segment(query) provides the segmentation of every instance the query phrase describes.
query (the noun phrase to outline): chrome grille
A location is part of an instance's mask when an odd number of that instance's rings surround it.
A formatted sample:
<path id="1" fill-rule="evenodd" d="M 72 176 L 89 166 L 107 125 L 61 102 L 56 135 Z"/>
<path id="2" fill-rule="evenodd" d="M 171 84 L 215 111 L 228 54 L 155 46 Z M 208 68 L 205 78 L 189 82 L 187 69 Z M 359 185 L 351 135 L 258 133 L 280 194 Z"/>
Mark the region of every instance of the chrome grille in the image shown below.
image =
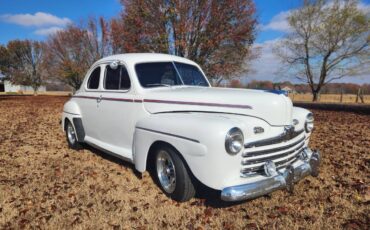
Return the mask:
<path id="1" fill-rule="evenodd" d="M 285 167 L 289 164 L 293 162 L 298 158 L 300 153 L 304 147 L 305 140 L 304 130 L 292 132 L 285 132 L 279 136 L 263 140 L 245 144 L 245 149 L 242 154 L 242 158 L 241 165 L 242 163 L 241 176 L 252 176 L 258 174 L 264 174 L 264 164 L 268 161 L 273 161 L 278 169 Z"/>

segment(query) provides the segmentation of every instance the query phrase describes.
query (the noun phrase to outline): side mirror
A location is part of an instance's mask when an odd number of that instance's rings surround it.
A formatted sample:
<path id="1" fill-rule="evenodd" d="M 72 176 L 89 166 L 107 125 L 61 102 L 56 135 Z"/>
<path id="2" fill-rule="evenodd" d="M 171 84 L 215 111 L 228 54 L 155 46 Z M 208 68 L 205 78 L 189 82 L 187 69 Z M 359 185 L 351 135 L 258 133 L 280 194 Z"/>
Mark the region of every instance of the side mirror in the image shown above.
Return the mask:
<path id="1" fill-rule="evenodd" d="M 109 65 L 111 69 L 116 70 L 118 68 L 119 62 L 120 61 L 114 61 L 109 64 Z"/>

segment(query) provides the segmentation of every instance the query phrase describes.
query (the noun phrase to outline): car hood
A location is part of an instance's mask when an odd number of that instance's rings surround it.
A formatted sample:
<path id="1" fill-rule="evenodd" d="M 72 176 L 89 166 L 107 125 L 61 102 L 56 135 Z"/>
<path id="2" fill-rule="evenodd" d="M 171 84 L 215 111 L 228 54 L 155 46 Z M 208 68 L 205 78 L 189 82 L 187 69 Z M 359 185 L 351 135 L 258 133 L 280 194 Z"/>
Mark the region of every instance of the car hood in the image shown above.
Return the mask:
<path id="1" fill-rule="evenodd" d="M 288 97 L 260 90 L 238 89 L 224 88 L 202 87 L 183 87 L 178 87 L 158 88 L 147 90 L 143 99 L 145 109 L 151 113 L 176 112 L 188 112 L 192 111 L 203 112 L 210 112 L 231 113 L 257 117 L 264 120 L 270 124 L 275 126 L 290 125 L 292 122 L 292 102 Z"/>

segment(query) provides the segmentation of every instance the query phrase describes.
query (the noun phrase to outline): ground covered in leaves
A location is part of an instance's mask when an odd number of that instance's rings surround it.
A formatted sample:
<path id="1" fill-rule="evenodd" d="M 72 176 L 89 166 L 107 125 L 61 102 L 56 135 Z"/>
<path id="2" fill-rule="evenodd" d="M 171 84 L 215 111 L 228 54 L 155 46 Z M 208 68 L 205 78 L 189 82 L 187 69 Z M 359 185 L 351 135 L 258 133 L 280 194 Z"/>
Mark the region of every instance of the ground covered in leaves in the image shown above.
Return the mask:
<path id="1" fill-rule="evenodd" d="M 284 191 L 278 191 L 270 195 L 247 202 L 233 204 L 220 202 L 218 192 L 203 189 L 197 197 L 186 203 L 177 203 L 165 197 L 147 172 L 141 177 L 135 172 L 132 166 L 91 148 L 79 151 L 68 150 L 64 135 L 59 124 L 63 103 L 69 98 L 65 97 L 37 96 L 15 97 L 0 97 L 0 229 L 17 228 L 26 228 L 68 229 L 72 228 L 85 229 L 129 229 L 164 228 L 211 229 L 215 228 L 232 229 L 236 228 L 261 229 L 336 229 L 340 228 L 365 229 L 370 226 L 370 170 L 370 116 L 344 112 L 315 111 L 316 129 L 312 137 L 311 147 L 320 149 L 323 157 L 323 165 L 320 176 L 316 178 L 309 177 L 297 183 L 293 196 Z"/>

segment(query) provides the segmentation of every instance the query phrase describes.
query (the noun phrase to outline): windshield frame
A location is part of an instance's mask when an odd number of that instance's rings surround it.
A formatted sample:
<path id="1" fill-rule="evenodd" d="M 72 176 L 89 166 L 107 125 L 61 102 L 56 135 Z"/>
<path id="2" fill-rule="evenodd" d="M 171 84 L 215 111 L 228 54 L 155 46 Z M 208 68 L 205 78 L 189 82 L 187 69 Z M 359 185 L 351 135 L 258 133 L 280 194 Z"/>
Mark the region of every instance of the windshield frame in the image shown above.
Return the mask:
<path id="1" fill-rule="evenodd" d="M 138 82 L 141 88 L 146 89 L 151 89 L 161 87 L 159 88 L 166 87 L 208 87 L 206 88 L 211 87 L 211 85 L 208 80 L 201 68 L 197 65 L 191 64 L 186 62 L 170 60 L 163 60 L 159 61 L 148 61 L 138 62 L 134 64 L 134 69 L 136 76 Z M 172 85 L 162 85 L 158 83 L 158 86 L 146 87 L 141 84 L 137 71 L 137 65 L 144 64 L 151 64 L 153 63 L 171 63 L 173 66 L 182 84 Z M 201 75 L 207 84 L 208 85 L 188 85 L 184 84 L 184 82 L 181 76 L 175 63 L 179 63 L 191 66 L 197 69 L 201 74 Z"/>

